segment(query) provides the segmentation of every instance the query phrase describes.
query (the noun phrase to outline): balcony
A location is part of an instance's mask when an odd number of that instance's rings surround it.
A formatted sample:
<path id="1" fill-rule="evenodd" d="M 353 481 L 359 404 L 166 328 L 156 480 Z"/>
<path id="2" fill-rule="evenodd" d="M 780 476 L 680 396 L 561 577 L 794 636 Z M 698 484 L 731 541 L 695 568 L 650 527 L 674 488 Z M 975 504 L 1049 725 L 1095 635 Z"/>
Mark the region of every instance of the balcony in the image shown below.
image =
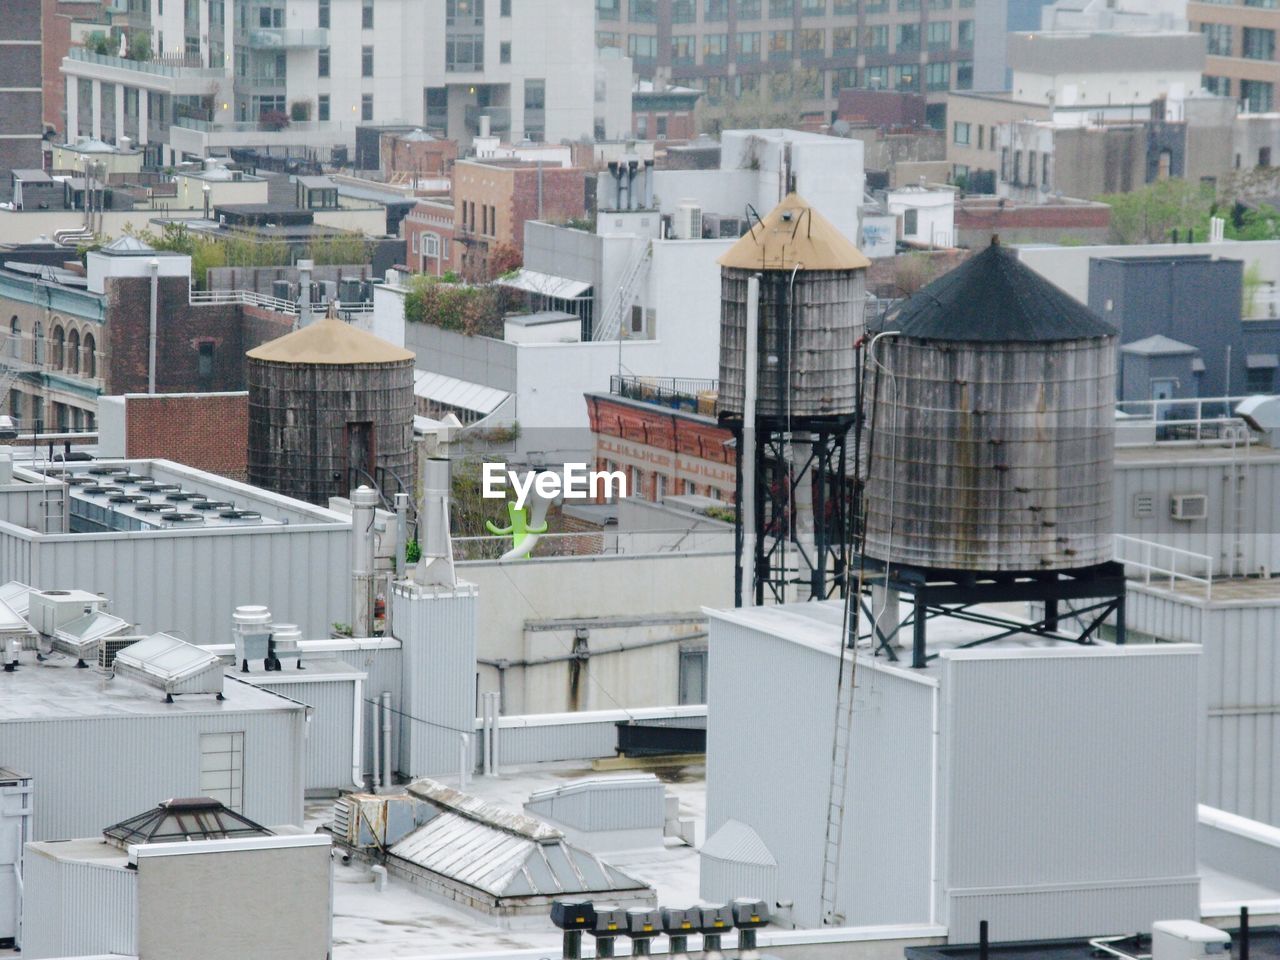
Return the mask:
<path id="1" fill-rule="evenodd" d="M 290 28 L 265 28 L 252 31 L 249 36 L 248 46 L 253 49 L 319 49 L 329 45 L 329 30 L 321 28 L 312 29 Z"/>
<path id="2" fill-rule="evenodd" d="M 135 60 L 113 56 L 96 54 L 83 47 L 74 47 L 69 50 L 67 59 L 113 69 L 144 73 L 156 76 L 177 79 L 199 79 L 214 80 L 223 78 L 226 74 L 225 69 L 199 66 L 191 66 L 171 60 Z M 87 75 L 77 71 L 76 75 Z"/>

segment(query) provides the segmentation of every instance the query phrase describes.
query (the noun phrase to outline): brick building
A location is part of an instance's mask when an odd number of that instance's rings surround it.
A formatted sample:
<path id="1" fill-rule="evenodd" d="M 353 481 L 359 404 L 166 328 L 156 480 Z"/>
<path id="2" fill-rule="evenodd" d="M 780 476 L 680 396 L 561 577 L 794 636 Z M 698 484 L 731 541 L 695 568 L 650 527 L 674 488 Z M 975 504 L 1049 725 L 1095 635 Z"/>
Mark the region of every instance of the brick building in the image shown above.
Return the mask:
<path id="1" fill-rule="evenodd" d="M 102 398 L 100 402 L 100 433 L 99 450 L 102 456 L 132 459 L 167 459 L 243 482 L 247 475 L 248 393 L 242 392 L 168 394 L 164 395 L 130 394 Z"/>
<path id="2" fill-rule="evenodd" d="M 43 165 L 42 0 L 7 0 L 0 8 L 0 138 L 0 199 L 9 199 L 10 171 L 16 169 L 41 169 Z"/>
<path id="3" fill-rule="evenodd" d="M 957 246 L 980 248 L 989 243 L 992 235 L 998 235 L 1003 243 L 1017 244 L 1070 242 L 1096 244 L 1107 243 L 1109 239 L 1111 207 L 1105 203 L 1068 198 L 1055 198 L 1045 203 L 1029 204 L 983 196 L 960 199 L 955 208 L 955 230 Z"/>
<path id="4" fill-rule="evenodd" d="M 494 269 L 508 269 L 494 255 L 504 250 L 518 257 L 523 248 L 525 222 L 532 220 L 561 222 L 586 216 L 586 178 L 584 169 L 570 167 L 558 167 L 515 160 L 463 160 L 454 165 L 453 194 L 455 218 L 454 268 L 468 278 L 488 279 Z"/>
<path id="5" fill-rule="evenodd" d="M 701 91 L 686 87 L 656 85 L 649 81 L 640 81 L 632 95 L 632 132 L 638 139 L 684 141 L 695 139 L 698 133 L 694 110 L 701 95 Z"/>
<path id="6" fill-rule="evenodd" d="M 409 179 L 448 177 L 458 157 L 458 145 L 456 140 L 436 137 L 419 129 L 408 132 L 388 131 L 381 133 L 380 156 L 384 172 L 392 182 Z"/>
<path id="7" fill-rule="evenodd" d="M 42 18 L 43 32 L 42 55 L 43 99 L 43 123 L 60 131 L 65 130 L 65 79 L 61 73 L 61 65 L 72 46 L 71 29 L 73 21 L 86 22 L 103 21 L 103 33 L 108 32 L 102 0 L 42 0 Z"/>
<path id="8" fill-rule="evenodd" d="M 405 237 L 405 264 L 411 272 L 441 276 L 453 268 L 455 222 L 454 205 L 447 200 L 422 199 L 405 216 L 402 229 Z"/>
<path id="9" fill-rule="evenodd" d="M 646 378 L 619 390 L 632 396 L 598 393 L 586 394 L 590 424 L 595 441 L 596 469 L 627 472 L 629 496 L 657 502 L 669 495 L 702 495 L 730 504 L 735 500 L 736 470 L 731 433 L 717 424 L 708 400 L 700 404 L 705 412 L 697 412 L 699 401 L 693 392 L 668 393 Z"/>

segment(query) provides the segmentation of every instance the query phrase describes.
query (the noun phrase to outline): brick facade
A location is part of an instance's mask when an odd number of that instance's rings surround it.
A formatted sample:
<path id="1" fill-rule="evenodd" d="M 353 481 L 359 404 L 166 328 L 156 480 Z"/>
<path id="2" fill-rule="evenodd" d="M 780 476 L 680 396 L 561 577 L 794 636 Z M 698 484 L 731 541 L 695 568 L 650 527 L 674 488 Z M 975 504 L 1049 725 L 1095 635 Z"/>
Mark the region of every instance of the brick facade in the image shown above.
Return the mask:
<path id="1" fill-rule="evenodd" d="M 126 396 L 125 403 L 126 457 L 133 459 L 165 458 L 240 481 L 247 477 L 248 393 L 151 395 Z"/>
<path id="2" fill-rule="evenodd" d="M 160 297 L 157 326 L 156 393 L 209 392 L 245 389 L 245 351 L 291 331 L 292 318 L 234 304 L 190 304 L 188 278 L 163 276 L 159 281 Z M 105 394 L 138 393 L 148 391 L 150 308 L 150 279 L 145 277 L 108 280 L 103 371 Z"/>
<path id="3" fill-rule="evenodd" d="M 401 223 L 405 239 L 405 264 L 411 272 L 440 276 L 453 269 L 454 243 L 454 208 L 450 202 L 435 200 L 420 200 Z"/>
<path id="4" fill-rule="evenodd" d="M 567 168 L 504 160 L 500 161 L 461 161 L 454 167 L 453 188 L 455 219 L 454 268 L 468 278 L 486 279 L 491 276 L 491 259 L 498 248 L 505 247 L 518 252 L 524 249 L 524 223 L 537 219 L 554 222 L 586 217 L 585 171 L 578 168 Z"/>
<path id="5" fill-rule="evenodd" d="M 732 503 L 735 497 L 736 481 L 736 458 L 729 444 L 733 435 L 709 417 L 601 394 L 589 394 L 586 398 L 591 429 L 596 441 L 596 469 L 627 471 L 630 496 L 657 502 L 667 495 L 699 494 Z"/>

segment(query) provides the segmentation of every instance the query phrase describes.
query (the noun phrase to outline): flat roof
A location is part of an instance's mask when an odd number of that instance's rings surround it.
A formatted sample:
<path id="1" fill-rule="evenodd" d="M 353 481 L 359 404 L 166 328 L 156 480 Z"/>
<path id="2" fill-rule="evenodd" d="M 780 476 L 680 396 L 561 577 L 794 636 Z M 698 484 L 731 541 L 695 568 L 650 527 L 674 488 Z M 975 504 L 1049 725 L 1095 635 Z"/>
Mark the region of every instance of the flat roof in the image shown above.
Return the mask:
<path id="1" fill-rule="evenodd" d="M 224 700 L 219 701 L 212 695 L 186 695 L 174 697 L 174 703 L 165 703 L 164 691 L 118 677 L 105 682 L 95 669 L 77 668 L 75 658 L 55 655 L 38 666 L 32 655 L 25 656 L 17 671 L 0 673 L 0 723 L 74 719 L 101 719 L 169 715 L 204 715 L 303 710 L 304 706 L 248 683 L 239 682 L 230 673 L 224 687 Z"/>
<path id="2" fill-rule="evenodd" d="M 1207 465 L 1225 464 L 1241 460 L 1247 460 L 1257 463 L 1280 462 L 1280 450 L 1261 444 L 1233 448 L 1225 444 L 1170 441 L 1136 445 L 1122 444 L 1115 447 L 1115 467 L 1121 469 L 1153 464 L 1193 463 Z M 1122 422 L 1124 427 L 1135 427 L 1151 421 L 1130 420 Z"/>
<path id="3" fill-rule="evenodd" d="M 1096 960 L 1100 953 L 1085 939 L 1072 939 L 999 943 L 991 943 L 988 948 L 991 960 Z M 907 960 L 976 960 L 981 955 L 979 944 L 948 945 L 938 946 L 906 947 L 905 954 Z M 1280 957 L 1280 926 L 1250 926 L 1249 948 L 1251 960 L 1275 960 Z M 1151 935 L 1143 934 L 1112 943 L 1111 947 L 1134 956 L 1151 954 Z M 1222 928 L 1237 942 L 1239 932 L 1238 927 L 1230 926 Z"/>

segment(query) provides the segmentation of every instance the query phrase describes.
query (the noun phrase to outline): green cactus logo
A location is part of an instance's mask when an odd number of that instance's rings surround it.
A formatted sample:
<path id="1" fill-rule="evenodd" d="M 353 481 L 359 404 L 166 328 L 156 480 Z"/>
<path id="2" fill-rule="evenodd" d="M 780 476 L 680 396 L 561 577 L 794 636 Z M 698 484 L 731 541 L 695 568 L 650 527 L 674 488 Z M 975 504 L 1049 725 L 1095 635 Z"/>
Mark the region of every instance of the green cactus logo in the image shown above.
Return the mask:
<path id="1" fill-rule="evenodd" d="M 531 510 L 526 507 L 517 507 L 514 502 L 507 502 L 507 509 L 510 523 L 505 527 L 499 527 L 491 521 L 486 521 L 486 527 L 491 534 L 511 537 L 512 549 L 503 556 L 514 559 L 527 559 L 537 540 L 536 536 L 547 532 L 549 526 L 545 520 L 538 524 L 530 524 Z"/>

